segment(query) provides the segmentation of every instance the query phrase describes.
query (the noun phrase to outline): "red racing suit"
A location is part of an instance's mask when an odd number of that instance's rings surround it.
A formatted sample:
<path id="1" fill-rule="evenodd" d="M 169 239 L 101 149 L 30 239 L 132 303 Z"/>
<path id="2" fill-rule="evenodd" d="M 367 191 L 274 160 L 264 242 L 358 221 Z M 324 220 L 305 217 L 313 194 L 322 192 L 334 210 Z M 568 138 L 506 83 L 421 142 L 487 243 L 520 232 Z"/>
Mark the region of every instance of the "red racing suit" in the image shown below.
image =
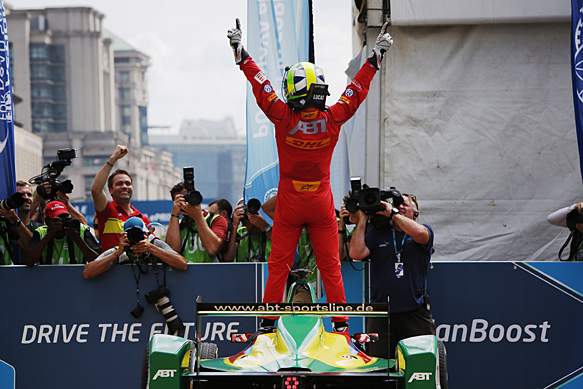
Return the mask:
<path id="1" fill-rule="evenodd" d="M 252 59 L 248 56 L 239 66 L 251 84 L 259 107 L 274 124 L 279 158 L 280 176 L 272 236 L 272 249 L 268 263 L 269 272 L 263 302 L 276 303 L 282 301 L 285 285 L 303 227 L 307 229 L 324 285 L 328 302 L 346 302 L 338 248 L 337 222 L 330 182 L 330 167 L 332 156 L 342 125 L 353 116 L 367 95 L 370 83 L 378 70 L 367 61 L 336 103 L 323 112 L 313 107 L 296 111 L 278 98 L 271 83 Z M 336 317 L 331 321 L 347 321 L 347 317 Z"/>

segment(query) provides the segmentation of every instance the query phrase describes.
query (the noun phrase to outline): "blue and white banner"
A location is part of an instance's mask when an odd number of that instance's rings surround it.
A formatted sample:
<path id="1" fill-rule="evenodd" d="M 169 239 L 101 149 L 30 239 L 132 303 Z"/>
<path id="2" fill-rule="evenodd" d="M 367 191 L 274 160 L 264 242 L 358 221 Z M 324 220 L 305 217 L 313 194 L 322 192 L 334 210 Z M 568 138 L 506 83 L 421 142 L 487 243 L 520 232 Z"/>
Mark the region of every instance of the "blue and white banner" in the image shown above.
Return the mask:
<path id="1" fill-rule="evenodd" d="M 248 0 L 247 47 L 249 53 L 271 82 L 279 94 L 285 67 L 303 61 L 309 61 L 310 27 L 310 17 L 309 0 Z M 275 138 L 274 126 L 260 109 L 257 104 L 250 85 L 247 85 L 247 162 L 245 184 L 245 202 L 254 197 L 263 202 L 276 193 L 279 180 L 279 163 Z"/>
<path id="2" fill-rule="evenodd" d="M 9 55 L 9 48 L 7 31 L 6 14 L 3 0 L 1 0 L 0 17 L 1 15 L 0 28 L 0 200 L 4 199 L 16 191 L 15 155 L 14 154 L 14 130 L 13 113 L 12 90 Z"/>
<path id="3" fill-rule="evenodd" d="M 571 50 L 572 79 L 573 83 L 574 105 L 575 118 L 579 152 L 580 158 L 580 169 L 583 179 L 583 51 L 583 0 L 571 0 L 572 6 Z"/>

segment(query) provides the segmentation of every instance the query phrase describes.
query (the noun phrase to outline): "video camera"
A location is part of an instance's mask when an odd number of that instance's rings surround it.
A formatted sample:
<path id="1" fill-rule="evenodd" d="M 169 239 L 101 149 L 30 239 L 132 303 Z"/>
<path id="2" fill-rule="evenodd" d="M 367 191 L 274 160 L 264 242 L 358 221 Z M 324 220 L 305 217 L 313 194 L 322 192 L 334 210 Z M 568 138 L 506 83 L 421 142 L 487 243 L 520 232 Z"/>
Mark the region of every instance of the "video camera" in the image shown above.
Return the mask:
<path id="1" fill-rule="evenodd" d="M 194 167 L 183 167 L 183 173 L 184 187 L 188 192 L 184 196 L 185 201 L 192 205 L 197 205 L 201 203 L 203 199 L 203 197 L 201 193 L 195 190 L 194 175 Z"/>
<path id="2" fill-rule="evenodd" d="M 16 192 L 0 202 L 0 209 L 3 210 L 8 211 L 6 210 L 16 209 L 20 207 L 25 204 L 25 199 L 22 193 L 18 192 Z"/>
<path id="3" fill-rule="evenodd" d="M 387 191 L 386 189 L 372 188 L 365 184 L 361 186 L 361 181 L 360 177 L 353 177 L 351 180 L 351 196 L 345 203 L 346 209 L 351 213 L 356 213 L 359 209 L 369 216 L 377 214 L 375 213 L 384 209 L 379 202 L 390 200 L 394 208 L 395 207 L 399 207 L 404 201 L 402 195 L 395 187 L 390 187 Z"/>
<path id="4" fill-rule="evenodd" d="M 242 220 L 247 221 L 249 221 L 249 213 L 256 215 L 258 215 L 261 207 L 261 203 L 258 199 L 254 198 L 253 198 L 248 201 L 248 202 L 246 206 L 244 207 L 245 213 L 244 218 L 243 216 Z"/>
<path id="5" fill-rule="evenodd" d="M 30 179 L 28 183 L 38 185 L 37 193 L 45 200 L 54 200 L 57 191 L 67 194 L 71 193 L 74 187 L 70 180 L 65 180 L 61 182 L 57 179 L 63 171 L 65 167 L 71 165 L 71 160 L 76 158 L 76 149 L 61 149 L 57 150 L 57 156 L 58 160 L 52 162 L 43 167 L 41 174 Z M 47 191 L 44 185 L 45 182 L 48 182 L 50 186 L 50 191 Z"/>

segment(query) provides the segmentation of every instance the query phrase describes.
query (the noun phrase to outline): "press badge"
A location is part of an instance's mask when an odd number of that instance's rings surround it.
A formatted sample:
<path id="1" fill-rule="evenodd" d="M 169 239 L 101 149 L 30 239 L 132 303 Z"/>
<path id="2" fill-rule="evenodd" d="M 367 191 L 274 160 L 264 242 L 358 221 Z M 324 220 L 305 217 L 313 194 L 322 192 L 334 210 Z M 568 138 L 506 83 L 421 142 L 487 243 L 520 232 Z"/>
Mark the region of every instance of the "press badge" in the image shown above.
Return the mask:
<path id="1" fill-rule="evenodd" d="M 395 274 L 397 278 L 400 278 L 404 276 L 404 270 L 403 263 L 401 262 L 396 262 L 395 265 Z"/>

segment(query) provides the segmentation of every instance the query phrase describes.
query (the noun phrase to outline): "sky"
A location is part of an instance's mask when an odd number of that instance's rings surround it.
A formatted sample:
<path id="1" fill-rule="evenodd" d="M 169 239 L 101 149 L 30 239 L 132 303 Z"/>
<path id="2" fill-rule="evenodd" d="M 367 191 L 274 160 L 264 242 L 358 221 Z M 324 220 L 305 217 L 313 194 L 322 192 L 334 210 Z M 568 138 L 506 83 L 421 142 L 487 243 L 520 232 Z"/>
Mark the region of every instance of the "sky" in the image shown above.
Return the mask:
<path id="1" fill-rule="evenodd" d="M 147 0 L 4 0 L 15 9 L 36 9 L 49 7 L 76 6 L 92 7 L 105 15 L 103 27 L 107 29 L 150 57 L 150 66 L 147 73 L 149 94 L 148 119 L 150 126 L 168 126 L 177 129 L 183 119 L 200 119 L 221 120 L 226 117 L 232 117 L 238 132 L 245 133 L 246 79 L 235 63 L 226 35 L 227 30 L 234 27 L 235 18 L 240 18 L 242 25 L 244 46 L 246 42 L 247 0 L 202 1 L 190 0 L 155 1 Z M 328 102 L 334 103 L 343 91 L 347 83 L 344 71 L 352 57 L 351 28 L 351 0 L 314 0 L 315 61 L 324 71 L 331 95 Z"/>

